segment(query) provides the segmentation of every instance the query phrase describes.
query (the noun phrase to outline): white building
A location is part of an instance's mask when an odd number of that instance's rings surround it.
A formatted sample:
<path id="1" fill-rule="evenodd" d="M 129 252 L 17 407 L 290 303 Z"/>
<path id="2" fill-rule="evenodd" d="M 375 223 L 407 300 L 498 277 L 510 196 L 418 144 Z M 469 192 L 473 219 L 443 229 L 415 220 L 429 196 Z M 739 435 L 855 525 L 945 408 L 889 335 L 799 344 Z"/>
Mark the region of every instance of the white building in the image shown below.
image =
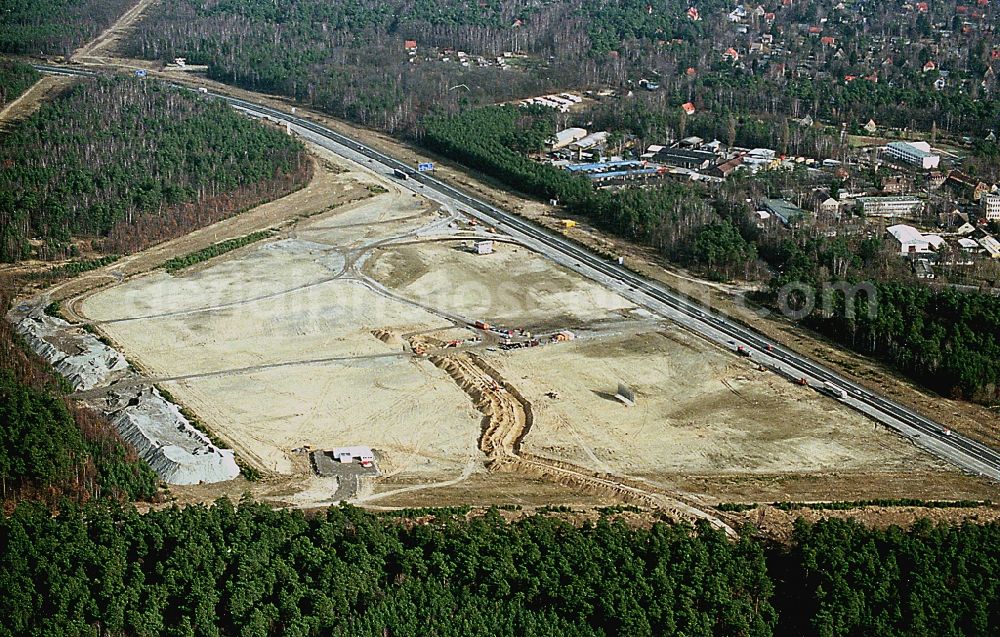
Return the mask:
<path id="1" fill-rule="evenodd" d="M 924 202 L 916 197 L 896 196 L 888 197 L 862 197 L 857 200 L 861 203 L 863 215 L 870 217 L 874 216 L 883 217 L 911 217 L 921 214 L 924 208 Z"/>
<path id="2" fill-rule="evenodd" d="M 979 239 L 979 243 L 992 259 L 1000 259 L 1000 241 L 991 236 L 986 236 Z"/>
<path id="3" fill-rule="evenodd" d="M 898 224 L 887 228 L 887 232 L 900 244 L 900 254 L 906 255 L 920 253 L 925 253 L 930 251 L 930 243 L 924 235 L 915 228 L 908 225 Z"/>
<path id="4" fill-rule="evenodd" d="M 586 129 L 574 127 L 558 131 L 555 135 L 550 147 L 553 151 L 558 150 L 586 137 L 588 133 Z"/>
<path id="5" fill-rule="evenodd" d="M 600 132 L 595 132 L 573 142 L 569 145 L 571 150 L 583 151 L 598 146 L 603 145 L 608 137 L 609 133 L 605 131 L 598 131 Z"/>
<path id="6" fill-rule="evenodd" d="M 886 156 L 918 166 L 925 170 L 934 169 L 938 167 L 940 160 L 940 156 L 930 153 L 931 149 L 929 144 L 925 142 L 890 142 L 885 149 Z"/>
<path id="7" fill-rule="evenodd" d="M 1000 221 L 1000 194 L 984 194 L 981 198 L 981 202 L 985 219 L 989 221 Z"/>
<path id="8" fill-rule="evenodd" d="M 964 237 L 957 240 L 961 249 L 966 252 L 974 252 L 978 251 L 980 247 L 977 241 L 970 238 Z"/>
<path id="9" fill-rule="evenodd" d="M 342 463 L 349 463 L 353 462 L 354 458 L 358 458 L 363 465 L 371 464 L 374 460 L 374 456 L 371 448 L 364 446 L 351 446 L 347 447 L 334 448 L 332 452 L 333 458 Z"/>

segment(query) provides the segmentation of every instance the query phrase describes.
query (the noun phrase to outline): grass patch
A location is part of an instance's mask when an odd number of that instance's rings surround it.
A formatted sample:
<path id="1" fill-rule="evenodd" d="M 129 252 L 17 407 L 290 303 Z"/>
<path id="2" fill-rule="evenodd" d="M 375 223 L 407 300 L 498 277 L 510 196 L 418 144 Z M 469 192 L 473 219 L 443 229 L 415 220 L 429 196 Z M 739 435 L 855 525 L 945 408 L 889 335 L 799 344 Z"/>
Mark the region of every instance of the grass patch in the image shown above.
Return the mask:
<path id="1" fill-rule="evenodd" d="M 274 236 L 274 230 L 264 230 L 251 233 L 244 236 L 226 240 L 189 254 L 166 261 L 163 266 L 169 274 L 180 270 L 205 261 L 261 240 Z"/>
<path id="2" fill-rule="evenodd" d="M 905 499 L 878 499 L 836 502 L 774 502 L 769 505 L 783 511 L 789 511 L 801 509 L 820 510 L 848 510 L 869 507 L 906 507 L 929 508 L 972 508 L 989 507 L 993 505 L 992 500 L 926 500 L 903 498 Z M 752 510 L 762 505 L 755 503 L 722 503 L 715 507 L 718 511 L 731 512 L 740 512 Z"/>
<path id="3" fill-rule="evenodd" d="M 71 278 L 86 272 L 104 267 L 113 263 L 120 259 L 121 255 L 108 255 L 96 259 L 73 261 L 36 274 L 34 278 L 44 279 L 67 278 Z"/>
<path id="4" fill-rule="evenodd" d="M 430 516 L 437 518 L 453 517 L 457 516 L 461 517 L 466 515 L 472 510 L 471 506 L 465 505 L 460 506 L 440 507 L 405 508 L 392 511 L 381 512 L 378 514 L 385 517 L 404 518 L 416 518 Z"/>

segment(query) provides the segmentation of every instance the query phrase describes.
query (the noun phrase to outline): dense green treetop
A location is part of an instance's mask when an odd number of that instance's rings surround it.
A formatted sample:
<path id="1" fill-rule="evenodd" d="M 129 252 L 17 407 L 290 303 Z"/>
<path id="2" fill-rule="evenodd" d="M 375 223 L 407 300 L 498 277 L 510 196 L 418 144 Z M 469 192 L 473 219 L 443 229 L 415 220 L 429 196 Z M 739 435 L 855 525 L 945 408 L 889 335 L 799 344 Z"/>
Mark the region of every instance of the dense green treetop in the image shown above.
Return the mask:
<path id="1" fill-rule="evenodd" d="M 68 55 L 81 45 L 93 39 L 112 24 L 134 3 L 130 0 L 0 0 L 0 52 L 27 55 L 47 54 Z"/>
<path id="2" fill-rule="evenodd" d="M 279 130 L 252 122 L 223 104 L 146 79 L 104 78 L 81 83 L 67 94 L 47 104 L 0 139 L 0 163 L 9 167 L 0 173 L 0 260 L 15 260 L 28 254 L 28 238 L 37 237 L 47 240 L 49 253 L 56 255 L 72 236 L 86 235 L 105 240 L 108 250 L 127 251 L 211 221 L 243 205 L 282 193 L 305 177 L 310 167 L 301 144 Z"/>
<path id="3" fill-rule="evenodd" d="M 40 74 L 29 65 L 18 61 L 0 60 L 0 107 L 15 100 L 26 90 L 41 78 Z"/>

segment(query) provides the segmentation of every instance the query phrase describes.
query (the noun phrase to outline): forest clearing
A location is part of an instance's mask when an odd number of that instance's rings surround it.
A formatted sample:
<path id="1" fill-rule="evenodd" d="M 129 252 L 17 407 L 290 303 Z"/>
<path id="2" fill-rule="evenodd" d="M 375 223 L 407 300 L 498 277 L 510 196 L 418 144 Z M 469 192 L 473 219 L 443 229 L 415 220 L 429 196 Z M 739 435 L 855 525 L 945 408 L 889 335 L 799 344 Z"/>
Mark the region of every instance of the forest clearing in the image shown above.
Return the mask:
<path id="1" fill-rule="evenodd" d="M 604 504 L 622 501 L 699 512 L 720 501 L 830 499 L 846 489 L 860 498 L 978 498 L 991 493 L 987 484 L 965 477 L 836 402 L 737 359 L 600 286 L 448 210 L 441 209 L 402 188 L 391 179 L 319 149 L 311 150 L 339 169 L 338 180 L 372 186 L 368 198 L 302 218 L 273 237 L 174 275 L 158 270 L 71 301 L 70 305 L 266 478 L 253 492 L 264 499 L 302 506 L 329 504 L 337 486 L 313 475 L 303 450 L 364 443 L 377 451 L 381 478 L 361 481 L 353 500 L 379 506 L 418 506 L 426 504 Z M 531 334 L 538 347 L 502 349 L 506 331 Z M 613 397 L 620 382 L 636 390 L 636 406 L 627 408 Z M 492 254 L 475 255 L 472 242 L 493 238 Z M 549 337 L 564 330 L 575 335 L 573 342 L 550 342 Z M 220 492 L 191 487 L 195 499 Z"/>

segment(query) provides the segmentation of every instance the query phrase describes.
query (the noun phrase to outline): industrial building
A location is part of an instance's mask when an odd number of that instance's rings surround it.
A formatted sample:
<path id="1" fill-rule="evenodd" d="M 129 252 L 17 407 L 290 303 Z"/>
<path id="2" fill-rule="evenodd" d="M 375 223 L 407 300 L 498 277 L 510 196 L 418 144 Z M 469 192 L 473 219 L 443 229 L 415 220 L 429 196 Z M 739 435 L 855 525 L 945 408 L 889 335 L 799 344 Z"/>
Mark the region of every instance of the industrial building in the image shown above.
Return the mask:
<path id="1" fill-rule="evenodd" d="M 886 197 L 860 197 L 858 200 L 861 206 L 861 212 L 867 217 L 913 217 L 922 213 L 924 209 L 924 201 L 915 197 L 901 196 L 890 196 Z"/>
<path id="2" fill-rule="evenodd" d="M 716 157 L 714 153 L 706 151 L 681 149 L 677 148 L 665 148 L 657 152 L 654 157 L 655 161 L 663 164 L 685 168 L 693 170 L 701 170 L 706 169 L 715 164 Z"/>
<path id="3" fill-rule="evenodd" d="M 782 199 L 764 199 L 761 204 L 763 209 L 776 217 L 786 226 L 798 225 L 809 213 L 800 207 Z"/>
<path id="4" fill-rule="evenodd" d="M 572 173 L 586 176 L 593 183 L 597 186 L 607 186 L 637 180 L 642 180 L 661 176 L 667 173 L 666 167 L 644 161 L 628 160 L 619 160 L 615 161 L 566 165 L 565 169 Z"/>
<path id="5" fill-rule="evenodd" d="M 587 129 L 576 127 L 571 127 L 557 132 L 551 142 L 549 148 L 550 151 L 555 151 L 563 148 L 586 137 L 588 133 Z"/>
<path id="6" fill-rule="evenodd" d="M 899 250 L 900 254 L 905 255 L 927 253 L 931 252 L 931 248 L 936 245 L 939 246 L 944 242 L 941 238 L 935 235 L 925 235 L 915 228 L 915 227 L 903 224 L 897 224 L 887 228 L 888 234 L 894 238 L 899 244 Z"/>
<path id="7" fill-rule="evenodd" d="M 940 161 L 940 156 L 931 153 L 930 145 L 925 142 L 891 142 L 885 147 L 885 152 L 888 157 L 902 161 L 919 167 L 926 170 L 937 169 Z"/>
<path id="8" fill-rule="evenodd" d="M 374 455 L 370 447 L 362 446 L 349 446 L 336 448 L 332 450 L 331 454 L 334 459 L 341 463 L 352 463 L 356 457 L 363 466 L 368 466 L 374 462 Z"/>

